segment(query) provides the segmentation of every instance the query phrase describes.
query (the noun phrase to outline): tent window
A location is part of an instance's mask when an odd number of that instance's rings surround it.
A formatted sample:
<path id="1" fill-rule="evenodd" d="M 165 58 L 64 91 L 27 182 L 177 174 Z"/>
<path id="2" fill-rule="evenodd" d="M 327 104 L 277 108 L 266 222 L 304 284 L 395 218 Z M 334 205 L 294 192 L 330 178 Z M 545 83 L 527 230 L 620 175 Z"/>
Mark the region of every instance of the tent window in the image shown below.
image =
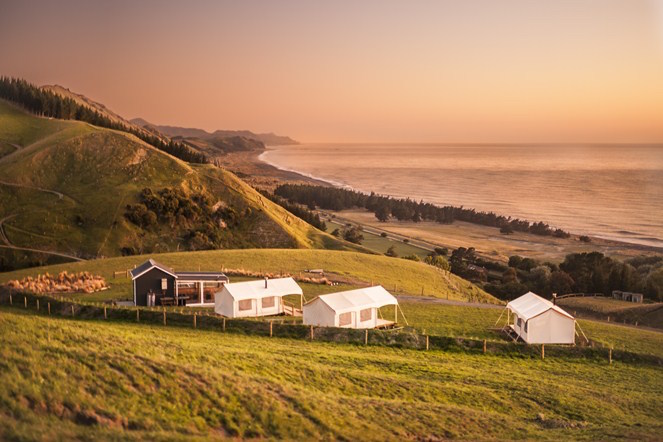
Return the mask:
<path id="1" fill-rule="evenodd" d="M 240 300 L 238 303 L 239 312 L 240 311 L 244 311 L 251 310 L 252 308 L 252 300 L 250 299 L 246 299 L 244 300 Z"/>
<path id="2" fill-rule="evenodd" d="M 271 308 L 275 306 L 275 298 L 273 295 L 272 297 L 268 297 L 262 298 L 262 308 Z"/>
<path id="3" fill-rule="evenodd" d="M 363 322 L 370 321 L 372 318 L 372 308 L 368 308 L 360 311 L 360 321 Z"/>
<path id="4" fill-rule="evenodd" d="M 339 315 L 339 326 L 343 326 L 350 325 L 352 322 L 352 312 L 347 312 Z"/>
<path id="5" fill-rule="evenodd" d="M 162 279 L 161 280 L 161 289 L 163 290 L 167 290 L 168 284 L 167 285 L 167 280 L 168 279 L 164 278 Z"/>

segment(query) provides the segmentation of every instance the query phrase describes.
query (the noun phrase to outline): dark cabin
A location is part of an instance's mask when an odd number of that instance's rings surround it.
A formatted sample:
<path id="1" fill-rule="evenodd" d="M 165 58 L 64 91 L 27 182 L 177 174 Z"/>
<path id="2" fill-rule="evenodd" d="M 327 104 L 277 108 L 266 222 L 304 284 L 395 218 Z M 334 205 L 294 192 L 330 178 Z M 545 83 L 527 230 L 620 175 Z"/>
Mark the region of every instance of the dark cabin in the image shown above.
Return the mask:
<path id="1" fill-rule="evenodd" d="M 154 294 L 154 305 L 186 305 L 209 306 L 214 305 L 214 297 L 229 280 L 225 274 L 218 272 L 179 272 L 150 259 L 130 272 L 133 280 L 134 304 L 140 306 L 148 306 L 148 294 Z"/>
<path id="2" fill-rule="evenodd" d="M 161 298 L 174 298 L 177 276 L 172 269 L 156 262 L 150 259 L 134 269 L 130 272 L 133 280 L 134 304 L 138 306 L 147 306 L 147 295 L 152 291 L 155 295 L 155 305 L 162 305 Z"/>

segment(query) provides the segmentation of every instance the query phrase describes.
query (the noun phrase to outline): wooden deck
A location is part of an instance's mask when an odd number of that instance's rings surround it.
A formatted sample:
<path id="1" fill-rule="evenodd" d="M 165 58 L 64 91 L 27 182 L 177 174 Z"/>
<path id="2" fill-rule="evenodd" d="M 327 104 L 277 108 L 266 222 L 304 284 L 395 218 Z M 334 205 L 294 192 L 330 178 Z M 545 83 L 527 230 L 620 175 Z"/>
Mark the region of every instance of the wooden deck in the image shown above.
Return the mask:
<path id="1" fill-rule="evenodd" d="M 283 306 L 283 313 L 286 315 L 290 316 L 299 317 L 303 316 L 303 311 L 291 305 L 285 304 Z"/>
<path id="2" fill-rule="evenodd" d="M 395 322 L 382 319 L 377 319 L 375 328 L 378 329 L 382 329 L 391 328 L 395 326 L 396 324 Z"/>

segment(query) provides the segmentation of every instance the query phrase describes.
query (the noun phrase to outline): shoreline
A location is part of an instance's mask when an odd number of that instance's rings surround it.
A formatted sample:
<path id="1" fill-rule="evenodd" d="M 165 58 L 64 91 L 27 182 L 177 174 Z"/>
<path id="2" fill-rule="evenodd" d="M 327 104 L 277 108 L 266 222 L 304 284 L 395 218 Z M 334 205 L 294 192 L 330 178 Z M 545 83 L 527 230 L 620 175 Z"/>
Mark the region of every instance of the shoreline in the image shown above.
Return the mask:
<path id="1" fill-rule="evenodd" d="M 359 189 L 347 184 L 340 183 L 335 181 L 315 176 L 292 168 L 288 168 L 277 164 L 263 157 L 268 151 L 277 149 L 284 146 L 270 146 L 259 154 L 255 156 L 256 160 L 278 171 L 296 176 L 298 181 L 313 182 L 311 183 L 321 184 L 332 187 L 337 187 L 367 194 L 371 192 Z M 606 235 L 586 234 L 589 238 L 605 244 L 613 244 L 618 247 L 620 246 L 631 249 L 659 253 L 663 253 L 663 246 L 659 246 L 634 242 L 630 242 L 613 238 Z M 585 235 L 584 233 L 568 232 L 574 237 Z M 632 234 L 635 232 L 628 232 Z"/>

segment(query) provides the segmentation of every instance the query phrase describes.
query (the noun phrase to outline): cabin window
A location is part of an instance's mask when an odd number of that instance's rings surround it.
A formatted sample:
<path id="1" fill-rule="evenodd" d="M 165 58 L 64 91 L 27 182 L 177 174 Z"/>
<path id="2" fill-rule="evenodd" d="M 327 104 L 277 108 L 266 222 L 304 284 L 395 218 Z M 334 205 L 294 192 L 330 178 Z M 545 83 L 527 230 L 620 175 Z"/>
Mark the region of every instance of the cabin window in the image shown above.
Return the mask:
<path id="1" fill-rule="evenodd" d="M 247 300 L 242 300 L 238 302 L 238 305 L 239 311 L 244 311 L 251 310 L 252 308 L 252 300 L 250 299 L 245 299 Z"/>
<path id="2" fill-rule="evenodd" d="M 275 305 L 275 298 L 273 295 L 272 297 L 268 297 L 262 298 L 262 308 L 273 308 Z"/>
<path id="3" fill-rule="evenodd" d="M 168 279 L 165 278 L 161 279 L 161 289 L 163 290 L 167 290 L 168 286 L 167 280 Z"/>
<path id="4" fill-rule="evenodd" d="M 522 319 L 518 317 L 517 320 L 517 326 L 520 328 L 522 328 Z"/>
<path id="5" fill-rule="evenodd" d="M 526 320 L 525 325 L 524 331 L 527 333 L 528 331 L 528 323 Z"/>
<path id="6" fill-rule="evenodd" d="M 352 312 L 347 312 L 339 315 L 339 326 L 343 326 L 350 325 L 352 322 Z"/>
<path id="7" fill-rule="evenodd" d="M 363 322 L 370 321 L 372 318 L 372 308 L 368 308 L 360 311 L 360 321 Z"/>

